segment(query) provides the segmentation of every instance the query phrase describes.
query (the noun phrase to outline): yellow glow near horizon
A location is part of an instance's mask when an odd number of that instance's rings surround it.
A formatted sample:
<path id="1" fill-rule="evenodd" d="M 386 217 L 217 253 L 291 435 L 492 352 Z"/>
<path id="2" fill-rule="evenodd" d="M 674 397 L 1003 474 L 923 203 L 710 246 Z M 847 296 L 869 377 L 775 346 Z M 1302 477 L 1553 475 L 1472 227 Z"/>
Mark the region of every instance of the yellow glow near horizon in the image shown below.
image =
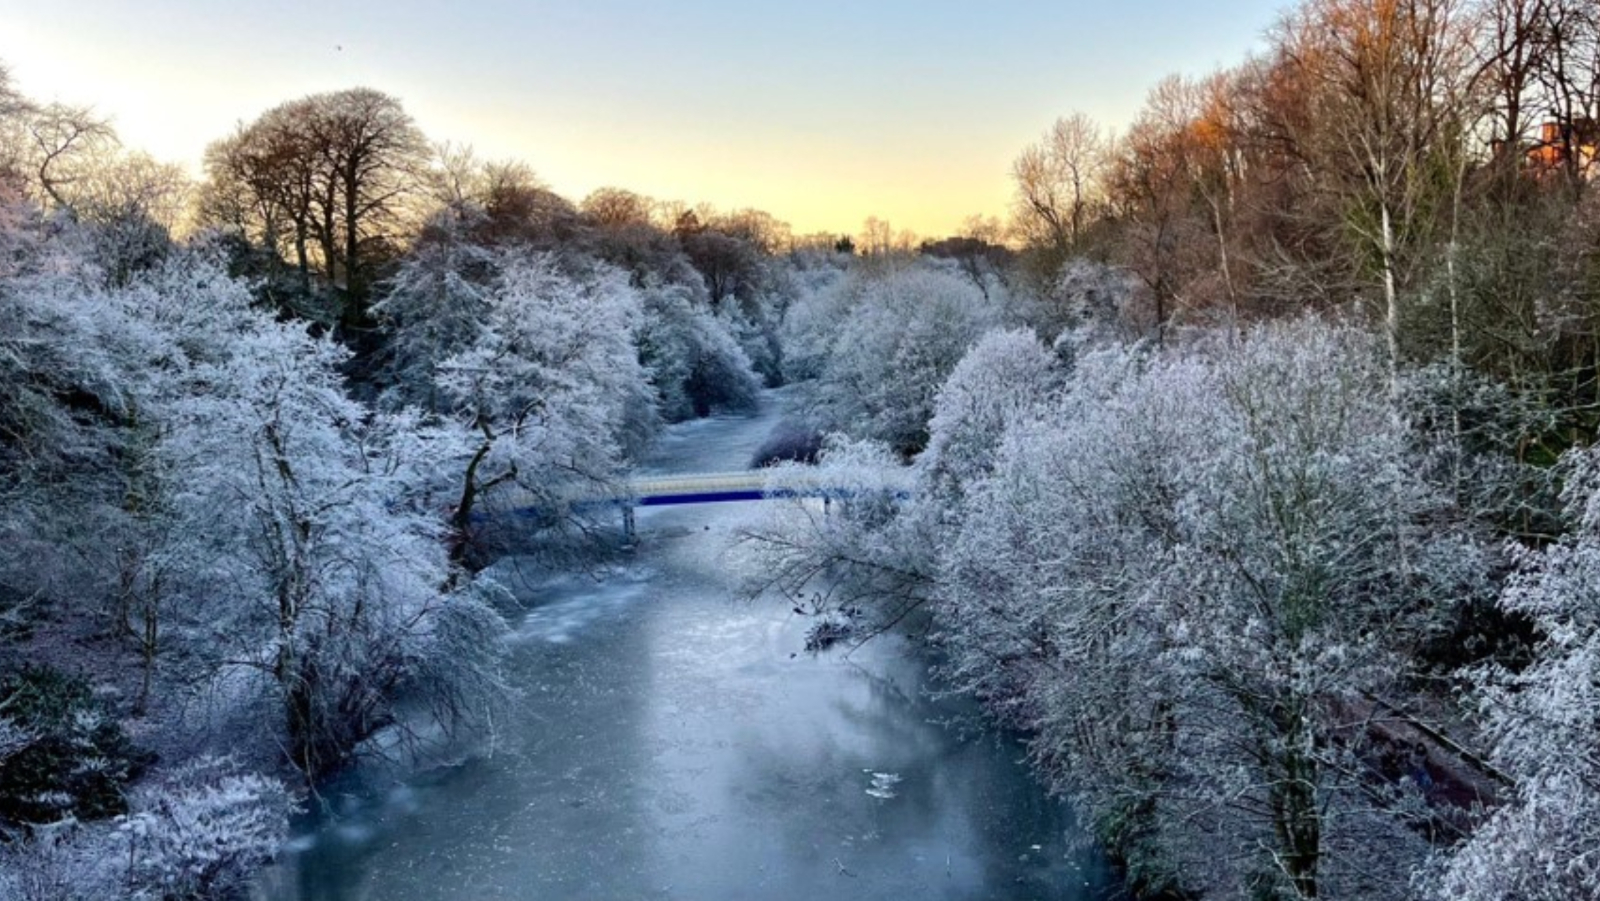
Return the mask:
<path id="1" fill-rule="evenodd" d="M 480 157 L 523 159 L 556 191 L 576 201 L 598 187 L 617 186 L 659 199 L 765 210 L 802 233 L 855 233 L 869 215 L 931 238 L 953 233 L 969 215 L 1006 216 L 1011 160 L 1057 116 L 1079 108 L 1113 126 L 1131 117 L 1147 87 L 1170 72 L 1235 62 L 1270 20 L 1275 0 L 1230 0 L 1249 14 L 1197 11 L 1160 0 L 1172 22 L 1147 22 L 1091 4 L 1048 8 L 1008 1 L 982 10 L 937 1 L 866 8 L 820 0 L 801 9 L 755 9 L 727 0 L 701 0 L 670 9 L 634 0 L 598 0 L 591 5 L 481 3 L 451 16 L 422 1 L 282 0 L 273 9 L 216 7 L 196 0 L 150 0 L 135 7 L 110 0 L 65 0 L 54 7 L 0 0 L 0 55 L 19 89 L 36 100 L 88 105 L 111 118 L 126 146 L 198 170 L 205 146 L 274 105 L 311 93 L 367 84 L 399 98 L 431 139 L 473 145 Z"/>

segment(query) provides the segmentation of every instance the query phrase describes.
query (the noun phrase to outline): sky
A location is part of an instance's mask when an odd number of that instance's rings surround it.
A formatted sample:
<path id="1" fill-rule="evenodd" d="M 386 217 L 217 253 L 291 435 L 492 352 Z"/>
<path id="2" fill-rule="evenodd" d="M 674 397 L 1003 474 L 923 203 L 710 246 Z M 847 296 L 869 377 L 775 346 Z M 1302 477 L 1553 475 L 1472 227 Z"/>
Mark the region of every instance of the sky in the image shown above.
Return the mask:
<path id="1" fill-rule="evenodd" d="M 1011 196 L 1009 164 L 1059 116 L 1080 110 L 1112 128 L 1129 123 L 1150 87 L 1167 74 L 1198 75 L 1243 61 L 1284 7 L 1283 0 L 1185 0 L 885 2 L 734 0 L 538 0 L 443 3 L 438 0 L 286 0 L 245 3 L 209 0 L 0 0 L 0 57 L 20 90 L 31 99 L 89 105 L 112 120 L 125 146 L 198 170 L 205 146 L 279 103 L 320 92 L 367 85 L 398 97 L 430 139 L 471 146 L 482 159 L 522 159 L 554 190 L 576 201 L 599 186 L 622 187 L 662 200 L 762 209 L 791 224 L 796 232 L 854 233 L 870 215 L 925 236 L 949 235 L 971 214 L 1004 216 Z"/>

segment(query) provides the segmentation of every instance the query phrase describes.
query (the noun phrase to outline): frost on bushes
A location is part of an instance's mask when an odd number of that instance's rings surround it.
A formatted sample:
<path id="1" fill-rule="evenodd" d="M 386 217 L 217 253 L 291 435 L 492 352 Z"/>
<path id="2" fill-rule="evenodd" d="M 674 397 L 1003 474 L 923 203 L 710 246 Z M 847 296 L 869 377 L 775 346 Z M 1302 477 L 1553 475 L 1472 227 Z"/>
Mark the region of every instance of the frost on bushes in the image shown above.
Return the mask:
<path id="1" fill-rule="evenodd" d="M 90 826 L 68 818 L 36 831 L 29 839 L 0 843 L 0 897 L 12 901 L 80 901 L 91 898 L 118 901 L 128 898 L 137 888 L 129 885 L 126 843 L 118 841 L 114 827 L 105 824 Z M 161 895 L 145 895 L 159 900 Z"/>
<path id="2" fill-rule="evenodd" d="M 648 286 L 643 293 L 644 322 L 639 337 L 640 361 L 646 368 L 656 392 L 662 417 L 671 423 L 709 414 L 714 410 L 740 411 L 754 408 L 761 385 L 744 350 L 729 330 L 730 321 L 697 304 L 692 292 L 679 284 Z"/>
<path id="3" fill-rule="evenodd" d="M 937 619 L 941 640 L 952 652 L 943 677 L 981 697 L 1004 723 L 1038 732 L 1032 751 L 1059 788 L 1072 790 L 1082 809 L 1142 872 L 1150 870 L 1159 776 L 1167 767 L 1158 735 L 1176 689 L 1171 675 L 1155 665 L 1163 648 L 1151 591 L 1170 560 L 1161 545 L 1164 499 L 1179 474 L 1174 465 L 1196 409 L 1199 369 L 1176 366 L 1158 386 L 1135 357 L 1115 348 L 1080 364 L 1068 395 L 1038 419 L 1013 422 L 1002 437 L 989 475 L 973 486 L 960 532 L 945 546 Z M 1142 878 L 1159 888 L 1162 874 L 1149 872 Z"/>
<path id="4" fill-rule="evenodd" d="M 1518 392 L 1462 366 L 1443 363 L 1403 373 L 1401 401 L 1415 431 L 1418 461 L 1429 470 L 1430 480 L 1450 487 L 1462 508 L 1510 534 L 1558 534 L 1562 529 L 1559 484 L 1552 454 L 1542 440 L 1558 431 L 1555 413 L 1532 392 Z"/>
<path id="5" fill-rule="evenodd" d="M 1366 734 L 1342 727 L 1349 706 L 1393 688 L 1407 647 L 1447 612 L 1442 603 L 1481 577 L 1482 558 L 1468 538 L 1441 525 L 1447 504 L 1410 466 L 1408 434 L 1389 400 L 1387 371 L 1370 340 L 1356 332 L 1303 323 L 1254 331 L 1238 343 L 1151 356 L 1113 346 L 1081 355 L 1060 402 L 1008 425 L 991 471 L 972 486 L 960 529 L 945 545 L 937 618 L 950 657 L 945 676 L 983 697 L 1006 721 L 1034 732 L 1032 753 L 1129 860 L 1148 890 L 1180 884 L 1225 895 L 1404 895 L 1406 874 L 1423 853 L 1420 838 L 1405 825 L 1405 799 L 1371 792 Z"/>
<path id="6" fill-rule="evenodd" d="M 1507 609 L 1532 618 L 1543 637 L 1531 665 L 1517 672 L 1497 667 L 1484 668 L 1472 674 L 1493 746 L 1492 760 L 1515 781 L 1511 796 L 1448 860 L 1436 889 L 1438 897 L 1477 901 L 1590 897 L 1600 882 L 1600 751 L 1594 726 L 1600 719 L 1600 491 L 1600 454 L 1591 448 L 1572 451 L 1567 460 L 1566 514 L 1571 530 L 1563 539 L 1540 550 L 1521 550 L 1519 572 L 1508 584 L 1500 601 Z"/>
<path id="7" fill-rule="evenodd" d="M 131 798 L 132 811 L 107 824 L 83 824 L 69 818 L 37 831 L 27 840 L 0 846 L 0 898 L 18 901 L 77 901 L 90 898 L 108 901 L 183 901 L 240 896 L 257 870 L 276 857 L 285 842 L 294 805 L 282 784 L 272 779 L 239 771 L 228 758 L 203 757 L 141 787 Z"/>
<path id="8" fill-rule="evenodd" d="M 226 758 L 203 758 L 164 775 L 158 784 L 144 787 L 136 801 L 136 809 L 118 824 L 118 841 L 125 844 L 130 899 L 192 899 L 226 897 L 244 888 L 253 873 L 276 856 L 287 837 L 293 805 L 282 784 L 270 778 L 238 772 Z"/>
<path id="9" fill-rule="evenodd" d="M 924 448 L 938 387 L 978 338 L 1001 322 L 1002 308 L 966 279 L 934 267 L 916 266 L 879 273 L 862 271 L 796 304 L 789 312 L 791 375 L 817 377 L 808 394 L 812 413 L 827 428 L 845 430 L 854 437 L 883 441 L 905 456 Z"/>
<path id="10" fill-rule="evenodd" d="M 570 430 L 593 427 L 595 442 L 610 442 L 621 454 L 634 454 L 654 436 L 657 414 L 633 345 L 642 318 L 648 321 L 640 296 L 625 272 L 581 256 L 564 257 L 521 247 L 485 248 L 458 236 L 427 243 L 405 262 L 389 284 L 389 294 L 375 307 L 391 330 L 388 405 L 419 404 L 431 413 L 462 419 L 469 432 L 480 431 L 479 419 L 492 418 L 526 426 L 535 433 L 525 444 L 552 444 L 551 454 L 563 454 L 576 439 Z M 514 394 L 502 402 L 489 393 L 504 387 Z"/>
<path id="11" fill-rule="evenodd" d="M 789 306 L 783 325 L 784 375 L 790 382 L 820 378 L 828 359 L 829 347 L 834 335 L 859 300 L 863 277 L 859 275 L 846 275 L 828 268 L 824 277 L 800 278 L 803 287 L 799 298 Z"/>
<path id="12" fill-rule="evenodd" d="M 739 539 L 749 552 L 741 579 L 743 592 L 754 597 L 773 590 L 808 615 L 831 616 L 854 608 L 850 618 L 860 616 L 868 634 L 897 623 L 927 600 L 933 573 L 933 547 L 905 531 L 911 521 L 904 514 L 911 500 L 912 474 L 884 445 L 833 436 L 824 445 L 817 466 L 783 462 L 768 468 L 767 492 L 793 496 L 787 500 L 766 504 L 757 523 L 745 530 Z"/>

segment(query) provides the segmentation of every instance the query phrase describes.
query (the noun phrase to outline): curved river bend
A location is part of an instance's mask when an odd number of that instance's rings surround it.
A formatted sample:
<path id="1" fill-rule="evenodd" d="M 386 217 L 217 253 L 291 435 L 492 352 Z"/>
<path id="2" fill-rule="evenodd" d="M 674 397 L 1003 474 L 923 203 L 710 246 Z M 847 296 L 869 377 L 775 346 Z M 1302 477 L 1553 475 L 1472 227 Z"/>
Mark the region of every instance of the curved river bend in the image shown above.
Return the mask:
<path id="1" fill-rule="evenodd" d="M 306 819 L 285 861 L 258 885 L 255 897 L 272 901 L 401 901 L 405 899 L 957 899 L 1098 899 L 1120 896 L 1101 859 L 1081 845 L 1071 814 L 1030 780 L 1016 744 L 942 727 L 958 709 L 925 697 L 923 668 L 898 640 L 878 640 L 848 656 L 802 652 L 807 621 L 777 603 L 750 605 L 734 601 L 729 541 L 756 503 L 640 509 L 640 547 L 630 562 L 598 574 L 525 584 L 509 564 L 501 569 L 532 607 L 515 627 L 513 674 L 524 690 L 487 756 L 382 790 L 363 787 L 359 776 L 327 790 L 328 811 Z M 648 468 L 658 473 L 741 469 L 777 419 L 777 401 L 770 397 L 761 416 L 702 420 L 669 429 Z"/>

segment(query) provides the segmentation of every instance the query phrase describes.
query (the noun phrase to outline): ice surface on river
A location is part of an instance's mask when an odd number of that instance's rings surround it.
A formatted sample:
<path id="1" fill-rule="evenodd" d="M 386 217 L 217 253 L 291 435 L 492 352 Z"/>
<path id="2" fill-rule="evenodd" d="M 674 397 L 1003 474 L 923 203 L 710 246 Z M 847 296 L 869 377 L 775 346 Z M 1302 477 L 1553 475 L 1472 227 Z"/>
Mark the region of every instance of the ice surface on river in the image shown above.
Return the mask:
<path id="1" fill-rule="evenodd" d="M 274 901 L 407 901 L 411 899 L 904 899 L 1082 899 L 1103 897 L 1104 867 L 1076 847 L 1071 819 L 1026 777 L 1020 747 L 986 738 L 968 741 L 933 722 L 951 712 L 923 696 L 923 670 L 893 642 L 871 645 L 850 655 L 803 653 L 808 620 L 778 602 L 749 605 L 732 599 L 726 554 L 730 539 L 759 507 L 755 503 L 639 509 L 640 546 L 628 564 L 553 578 L 506 560 L 495 571 L 529 607 L 515 627 L 513 672 L 523 697 L 492 738 L 492 755 L 430 772 L 397 789 L 353 781 L 324 789 L 334 812 L 308 825 L 277 875 L 263 883 L 257 897 Z M 717 418 L 673 427 L 645 468 L 655 473 L 741 469 L 777 419 L 776 403 L 755 419 Z"/>

